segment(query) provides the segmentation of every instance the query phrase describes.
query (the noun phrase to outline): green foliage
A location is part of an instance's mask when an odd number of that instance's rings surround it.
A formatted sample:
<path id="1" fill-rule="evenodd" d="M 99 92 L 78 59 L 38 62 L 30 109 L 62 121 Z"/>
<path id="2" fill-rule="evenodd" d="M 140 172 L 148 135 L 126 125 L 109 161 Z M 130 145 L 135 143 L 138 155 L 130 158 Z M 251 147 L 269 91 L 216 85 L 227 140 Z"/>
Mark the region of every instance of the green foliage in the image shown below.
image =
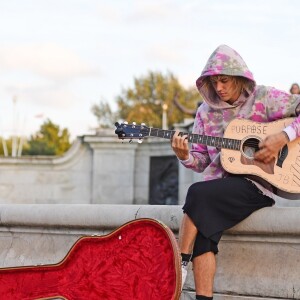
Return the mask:
<path id="1" fill-rule="evenodd" d="M 106 128 L 113 127 L 113 125 L 115 121 L 115 116 L 111 109 L 109 104 L 103 101 L 100 101 L 99 105 L 95 104 L 93 105 L 91 109 L 92 113 L 96 116 L 98 123 L 99 127 L 102 128 Z"/>
<path id="2" fill-rule="evenodd" d="M 69 149 L 71 145 L 69 139 L 70 139 L 70 135 L 67 128 L 60 130 L 59 126 L 54 124 L 51 120 L 47 119 L 41 126 L 40 130 L 33 136 L 32 135 L 29 141 L 28 140 L 29 149 L 24 149 L 23 155 L 61 155 Z"/>
<path id="3" fill-rule="evenodd" d="M 130 122 L 145 123 L 149 126 L 158 127 L 162 127 L 162 121 L 163 107 L 166 107 L 168 126 L 171 127 L 175 123 L 182 122 L 185 116 L 191 117 L 190 111 L 195 111 L 201 98 L 196 88 L 185 88 L 181 85 L 176 77 L 170 72 L 165 75 L 159 72 L 150 72 L 146 76 L 142 76 L 134 79 L 134 87 L 122 90 L 120 95 L 117 98 L 118 112 L 113 113 L 108 103 L 101 100 L 99 104 L 94 104 L 91 108 L 92 113 L 96 116 L 100 128 L 106 128 L 113 127 L 114 122 L 118 119 L 122 119 Z M 189 113 L 187 116 L 184 112 Z"/>
<path id="4" fill-rule="evenodd" d="M 142 76 L 134 79 L 134 87 L 132 88 L 124 89 L 117 98 L 117 102 L 119 110 L 119 118 L 126 120 L 130 123 L 134 121 L 138 123 L 146 123 L 147 126 L 162 127 L 162 115 L 163 111 L 162 106 L 167 104 L 167 114 L 168 126 L 170 127 L 175 123 L 182 122 L 184 117 L 184 113 L 178 109 L 173 100 L 177 98 L 178 102 L 187 108 L 193 109 L 197 109 L 197 102 L 200 100 L 200 96 L 195 87 L 191 89 L 186 89 L 181 85 L 176 77 L 170 72 L 165 75 L 159 72 L 149 72 L 146 76 Z"/>

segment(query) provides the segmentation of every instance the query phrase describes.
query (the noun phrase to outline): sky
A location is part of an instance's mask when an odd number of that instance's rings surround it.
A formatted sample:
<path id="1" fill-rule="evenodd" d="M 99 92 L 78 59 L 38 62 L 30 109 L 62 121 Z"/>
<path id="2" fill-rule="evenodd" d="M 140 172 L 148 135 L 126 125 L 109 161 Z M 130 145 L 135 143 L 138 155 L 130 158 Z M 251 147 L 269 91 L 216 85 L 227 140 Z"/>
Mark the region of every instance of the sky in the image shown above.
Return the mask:
<path id="1" fill-rule="evenodd" d="M 300 82 L 299 60 L 300 52 L 300 1 L 294 0 L 148 0 L 0 0 L 0 136 L 8 137 L 12 134 L 27 135 L 34 134 L 45 120 L 49 119 L 62 128 L 68 128 L 73 139 L 77 136 L 93 133 L 97 123 L 96 119 L 91 110 L 92 105 L 104 101 L 108 102 L 113 110 L 117 110 L 116 99 L 122 90 L 133 86 L 134 78 L 146 75 L 149 71 L 172 72 L 186 88 L 195 86 L 195 81 L 200 74 L 210 54 L 221 44 L 226 44 L 239 52 L 254 75 L 257 83 L 272 86 L 287 92 L 293 82 Z"/>

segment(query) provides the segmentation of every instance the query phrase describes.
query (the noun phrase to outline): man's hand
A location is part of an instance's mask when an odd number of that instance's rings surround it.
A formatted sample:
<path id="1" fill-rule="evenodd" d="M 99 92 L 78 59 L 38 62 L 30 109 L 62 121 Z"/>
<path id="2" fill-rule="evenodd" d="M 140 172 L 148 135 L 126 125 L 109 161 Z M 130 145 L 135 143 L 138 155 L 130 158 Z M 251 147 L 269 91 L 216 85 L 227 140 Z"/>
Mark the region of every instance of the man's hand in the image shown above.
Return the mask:
<path id="1" fill-rule="evenodd" d="M 267 163 L 271 162 L 273 158 L 278 156 L 279 151 L 281 150 L 283 146 L 289 142 L 289 140 L 285 132 L 279 132 L 281 133 L 271 135 L 267 137 L 264 141 L 260 142 L 259 145 L 260 150 L 255 153 L 255 159 L 256 159 L 265 163 Z"/>
<path id="2" fill-rule="evenodd" d="M 188 144 L 187 135 L 182 135 L 184 136 L 179 135 L 179 131 L 176 131 L 172 139 L 171 144 L 172 148 L 176 155 L 180 160 L 187 160 L 189 157 L 189 148 Z"/>

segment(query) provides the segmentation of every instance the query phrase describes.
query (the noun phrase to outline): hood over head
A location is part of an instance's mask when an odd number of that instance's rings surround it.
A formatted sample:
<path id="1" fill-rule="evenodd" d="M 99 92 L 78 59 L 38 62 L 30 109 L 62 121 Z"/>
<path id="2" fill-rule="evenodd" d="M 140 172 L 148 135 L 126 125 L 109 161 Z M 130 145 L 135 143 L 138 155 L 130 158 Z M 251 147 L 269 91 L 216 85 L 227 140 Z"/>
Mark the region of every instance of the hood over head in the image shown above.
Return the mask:
<path id="1" fill-rule="evenodd" d="M 220 109 L 229 108 L 238 105 L 239 101 L 230 106 L 230 104 L 220 100 L 220 99 L 214 90 L 212 86 L 205 84 L 205 78 L 209 76 L 217 75 L 221 75 L 240 76 L 245 78 L 251 81 L 252 89 L 255 87 L 255 82 L 252 74 L 248 68 L 246 64 L 240 55 L 233 49 L 228 46 L 224 45 L 220 45 L 211 55 L 208 60 L 202 72 L 200 77 L 196 80 L 196 85 L 200 93 L 209 106 Z M 254 90 L 245 90 L 249 94 Z"/>

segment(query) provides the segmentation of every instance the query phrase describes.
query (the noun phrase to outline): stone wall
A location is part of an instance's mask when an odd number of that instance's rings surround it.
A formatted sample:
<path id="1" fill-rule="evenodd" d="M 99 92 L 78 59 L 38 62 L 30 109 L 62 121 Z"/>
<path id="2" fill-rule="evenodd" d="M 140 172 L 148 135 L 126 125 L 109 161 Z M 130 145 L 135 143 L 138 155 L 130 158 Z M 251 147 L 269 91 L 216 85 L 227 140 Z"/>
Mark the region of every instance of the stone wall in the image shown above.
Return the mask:
<path id="1" fill-rule="evenodd" d="M 220 252 L 217 257 L 218 265 L 214 288 L 215 294 L 215 299 L 220 300 L 295 299 L 300 299 L 300 208 L 281 208 L 271 207 L 256 212 L 241 223 L 225 233 L 220 242 Z M 56 263 L 62 259 L 73 244 L 80 236 L 95 234 L 101 235 L 110 232 L 128 221 L 138 218 L 154 218 L 163 222 L 171 228 L 176 236 L 177 235 L 182 215 L 181 208 L 177 206 L 121 205 L 47 205 L 29 205 L 0 205 L 0 266 L 4 267 L 47 264 Z M 193 299 L 194 291 L 192 276 L 190 269 L 181 300 Z"/>
<path id="2" fill-rule="evenodd" d="M 84 144 L 83 140 L 79 138 L 64 156 L 56 157 L 39 157 L 41 156 L 16 158 L 8 157 L 0 157 L 0 203 L 67 203 L 71 204 L 78 203 L 91 203 L 92 199 L 91 191 L 92 191 L 91 183 L 92 173 L 92 150 Z"/>
<path id="3" fill-rule="evenodd" d="M 22 157 L 18 158 L 0 157 L 0 203 L 34 203 L 39 204 L 43 203 L 86 204 L 148 204 L 149 195 L 150 161 L 151 157 L 164 156 L 174 156 L 169 141 L 152 139 L 141 144 L 124 142 L 117 140 L 116 136 L 79 136 L 69 151 L 59 157 Z M 186 169 L 179 164 L 179 203 L 183 203 L 187 188 L 190 184 L 199 179 L 199 175 Z"/>
<path id="4" fill-rule="evenodd" d="M 149 204 L 150 165 L 151 157 L 174 156 L 168 140 L 151 138 L 147 139 L 141 144 L 126 142 L 122 143 L 114 136 L 92 136 L 79 137 L 68 152 L 59 157 L 24 157 L 18 158 L 0 157 L 0 203 L 34 203 L 39 204 L 43 203 L 86 204 Z M 183 204 L 188 187 L 194 182 L 201 180 L 201 175 L 185 168 L 179 162 L 178 166 L 179 170 L 178 175 L 179 204 Z M 286 200 L 277 198 L 278 206 L 300 206 L 300 200 Z M 300 198 L 297 194 L 296 199 Z"/>

